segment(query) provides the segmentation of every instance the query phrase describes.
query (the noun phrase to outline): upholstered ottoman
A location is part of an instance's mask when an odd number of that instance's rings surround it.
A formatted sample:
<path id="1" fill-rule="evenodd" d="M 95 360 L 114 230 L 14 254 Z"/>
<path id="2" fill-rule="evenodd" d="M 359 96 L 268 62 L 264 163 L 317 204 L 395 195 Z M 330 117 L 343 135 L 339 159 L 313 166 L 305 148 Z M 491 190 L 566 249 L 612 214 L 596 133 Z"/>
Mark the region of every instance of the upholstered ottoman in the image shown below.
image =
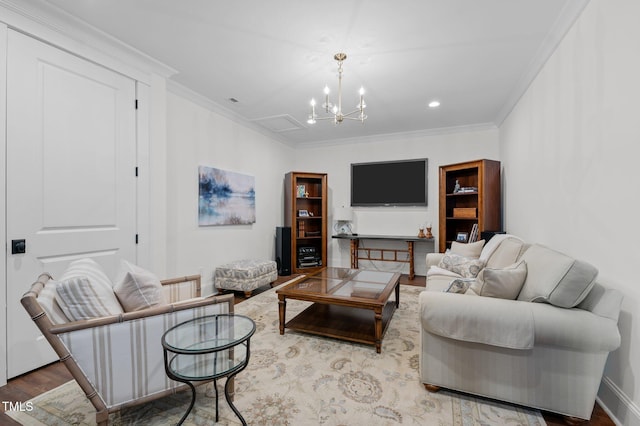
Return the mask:
<path id="1" fill-rule="evenodd" d="M 277 265 L 275 261 L 248 259 L 244 259 L 226 264 L 216 267 L 214 274 L 214 286 L 218 289 L 241 291 L 245 293 L 246 297 L 250 297 L 253 291 L 257 288 L 268 284 L 272 284 L 277 278 Z"/>

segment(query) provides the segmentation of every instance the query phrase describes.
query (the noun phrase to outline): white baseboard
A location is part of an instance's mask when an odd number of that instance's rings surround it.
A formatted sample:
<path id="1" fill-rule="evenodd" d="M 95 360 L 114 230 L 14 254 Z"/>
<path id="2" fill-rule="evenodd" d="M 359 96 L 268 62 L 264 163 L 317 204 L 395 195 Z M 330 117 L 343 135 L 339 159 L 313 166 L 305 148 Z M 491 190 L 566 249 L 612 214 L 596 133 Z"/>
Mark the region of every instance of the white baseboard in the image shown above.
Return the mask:
<path id="1" fill-rule="evenodd" d="M 616 425 L 621 426 L 640 426 L 640 407 L 631 400 L 612 380 L 605 376 L 602 381 L 598 394 L 597 400 L 600 405 Z"/>

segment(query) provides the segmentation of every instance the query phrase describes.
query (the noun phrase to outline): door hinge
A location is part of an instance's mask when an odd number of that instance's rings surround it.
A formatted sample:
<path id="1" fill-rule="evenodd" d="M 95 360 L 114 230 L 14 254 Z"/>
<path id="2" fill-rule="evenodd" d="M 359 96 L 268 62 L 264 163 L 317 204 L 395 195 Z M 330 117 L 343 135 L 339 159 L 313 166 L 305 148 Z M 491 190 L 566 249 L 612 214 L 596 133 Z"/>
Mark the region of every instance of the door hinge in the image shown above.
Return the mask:
<path id="1" fill-rule="evenodd" d="M 135 236 L 135 244 L 138 244 L 139 242 L 139 236 L 137 233 Z"/>
<path id="2" fill-rule="evenodd" d="M 136 166 L 135 169 L 135 177 L 138 177 L 138 166 Z"/>
<path id="3" fill-rule="evenodd" d="M 137 111 L 138 107 L 138 101 L 139 100 L 135 99 L 135 108 Z"/>

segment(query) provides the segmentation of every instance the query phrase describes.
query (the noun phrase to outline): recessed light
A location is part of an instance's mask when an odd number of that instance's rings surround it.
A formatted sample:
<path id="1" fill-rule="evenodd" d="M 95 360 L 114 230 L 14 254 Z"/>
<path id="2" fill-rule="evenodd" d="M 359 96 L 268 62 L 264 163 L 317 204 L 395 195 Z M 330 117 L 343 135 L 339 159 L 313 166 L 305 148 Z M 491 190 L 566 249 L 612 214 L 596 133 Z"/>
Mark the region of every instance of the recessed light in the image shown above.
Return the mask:
<path id="1" fill-rule="evenodd" d="M 432 101 L 427 105 L 431 108 L 436 108 L 440 106 L 440 102 L 438 101 Z"/>

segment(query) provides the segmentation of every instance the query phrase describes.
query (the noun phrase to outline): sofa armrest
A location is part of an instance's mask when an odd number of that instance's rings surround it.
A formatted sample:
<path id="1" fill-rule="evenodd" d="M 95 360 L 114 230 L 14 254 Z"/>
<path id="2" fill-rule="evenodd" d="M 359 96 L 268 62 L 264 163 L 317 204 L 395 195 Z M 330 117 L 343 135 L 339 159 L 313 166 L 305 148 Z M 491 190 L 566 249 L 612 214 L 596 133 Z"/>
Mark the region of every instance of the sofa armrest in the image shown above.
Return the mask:
<path id="1" fill-rule="evenodd" d="M 521 302 L 494 298 L 442 292 L 424 291 L 419 295 L 420 316 L 422 327 L 427 331 L 434 334 L 458 340 L 515 349 L 531 349 L 534 344 L 534 325 L 533 316 L 529 310 L 522 309 Z"/>
<path id="2" fill-rule="evenodd" d="M 577 308 L 566 309 L 548 304 L 451 293 L 424 291 L 419 295 L 420 307 L 420 317 L 423 329 L 434 334 L 458 340 L 515 349 L 529 349 L 537 345 L 554 346 L 589 352 L 611 352 L 620 346 L 620 336 L 616 321 L 596 315 L 588 311 Z"/>
<path id="3" fill-rule="evenodd" d="M 438 265 L 444 256 L 444 253 L 427 253 L 426 256 L 426 263 L 427 271 L 428 271 L 430 267 Z"/>
<path id="4" fill-rule="evenodd" d="M 577 308 L 563 308 L 544 303 L 529 303 L 535 324 L 535 343 L 543 345 L 556 346 L 591 352 L 609 352 L 618 348 L 621 342 L 621 338 L 616 321 L 611 319 L 599 316 L 591 312 Z"/>

